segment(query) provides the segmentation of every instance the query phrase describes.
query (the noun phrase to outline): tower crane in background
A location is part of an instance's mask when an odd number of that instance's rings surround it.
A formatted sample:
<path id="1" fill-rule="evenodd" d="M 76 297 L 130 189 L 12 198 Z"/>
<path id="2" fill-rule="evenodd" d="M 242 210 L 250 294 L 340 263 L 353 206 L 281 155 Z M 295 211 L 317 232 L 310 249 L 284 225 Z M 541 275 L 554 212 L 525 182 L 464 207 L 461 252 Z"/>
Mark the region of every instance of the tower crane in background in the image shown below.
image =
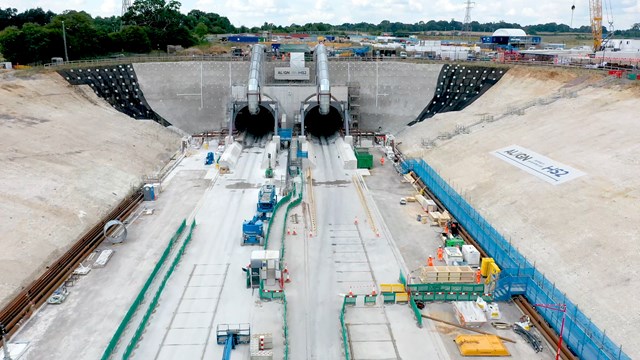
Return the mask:
<path id="1" fill-rule="evenodd" d="M 601 50 L 602 48 L 613 33 L 613 17 L 610 0 L 595 0 L 589 0 L 590 6 L 590 19 L 592 31 L 593 43 L 593 51 L 595 52 Z M 603 40 L 602 33 L 603 35 L 602 26 L 603 15 L 602 6 L 603 1 L 605 2 L 607 14 L 607 19 L 609 26 L 607 38 Z"/>

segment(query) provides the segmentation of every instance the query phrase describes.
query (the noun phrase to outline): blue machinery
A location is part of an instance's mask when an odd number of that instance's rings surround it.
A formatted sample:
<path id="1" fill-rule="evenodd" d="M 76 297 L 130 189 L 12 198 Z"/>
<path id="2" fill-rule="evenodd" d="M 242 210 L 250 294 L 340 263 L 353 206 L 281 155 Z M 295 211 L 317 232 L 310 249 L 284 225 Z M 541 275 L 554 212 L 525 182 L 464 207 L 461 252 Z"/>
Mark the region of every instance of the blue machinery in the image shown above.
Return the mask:
<path id="1" fill-rule="evenodd" d="M 258 245 L 262 246 L 264 243 L 264 221 L 270 218 L 275 208 L 277 202 L 277 198 L 275 185 L 265 184 L 267 185 L 263 185 L 259 193 L 256 209 L 256 213 L 252 219 L 244 221 L 242 227 L 242 238 L 241 245 Z"/>
<path id="2" fill-rule="evenodd" d="M 218 324 L 216 331 L 216 340 L 218 345 L 225 345 L 223 353 L 222 360 L 229 360 L 231 356 L 231 351 L 239 344 L 250 344 L 250 324 L 238 324 L 234 325 L 224 324 Z"/>
<path id="3" fill-rule="evenodd" d="M 277 200 L 275 185 L 265 184 L 267 185 L 263 185 L 259 193 L 259 197 L 257 205 L 257 212 L 260 214 L 260 218 L 263 220 L 270 218 L 271 213 L 274 211 Z"/>
<path id="4" fill-rule="evenodd" d="M 214 153 L 212 152 L 208 152 L 205 161 L 205 165 L 209 165 L 213 164 L 214 160 Z"/>
<path id="5" fill-rule="evenodd" d="M 258 213 L 250 220 L 244 220 L 242 227 L 242 240 L 241 245 L 258 245 L 262 246 L 264 243 L 264 232 L 263 221 L 258 217 Z"/>

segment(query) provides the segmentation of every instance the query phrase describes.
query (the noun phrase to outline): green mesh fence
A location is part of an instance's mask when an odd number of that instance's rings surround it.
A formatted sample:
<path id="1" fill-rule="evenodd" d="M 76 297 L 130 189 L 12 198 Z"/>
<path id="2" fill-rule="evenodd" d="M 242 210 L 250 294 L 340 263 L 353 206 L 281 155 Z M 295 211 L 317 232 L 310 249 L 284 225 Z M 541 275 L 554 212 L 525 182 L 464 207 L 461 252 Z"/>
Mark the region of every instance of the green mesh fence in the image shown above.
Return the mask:
<path id="1" fill-rule="evenodd" d="M 287 310 L 288 306 L 286 296 L 287 295 L 283 296 L 283 321 L 284 327 L 283 325 L 284 339 L 284 351 L 283 358 L 284 360 L 288 360 L 289 356 L 289 332 L 287 322 Z"/>
<path id="2" fill-rule="evenodd" d="M 399 273 L 399 282 L 404 285 L 405 285 L 406 288 L 407 283 L 406 278 L 401 270 Z"/>
<path id="3" fill-rule="evenodd" d="M 346 297 L 344 297 L 342 306 L 340 314 L 340 319 L 342 336 L 344 352 L 345 356 L 345 360 L 350 360 L 350 353 L 348 335 L 345 321 L 346 303 Z"/>
<path id="4" fill-rule="evenodd" d="M 186 227 L 186 219 L 184 219 L 176 232 L 170 240 L 156 265 L 147 279 L 145 283 L 120 323 L 104 352 L 101 359 L 106 360 L 111 357 L 127 326 L 137 310 L 144 300 L 144 298 L 150 286 L 153 282 L 159 271 L 162 268 L 174 245 Z"/>
<path id="5" fill-rule="evenodd" d="M 288 202 L 291 198 L 291 194 L 287 194 L 287 195 L 283 197 L 280 201 L 278 201 L 275 207 L 271 217 L 269 220 L 267 228 L 267 232 L 265 236 L 264 249 L 266 250 L 268 247 L 269 239 L 273 222 L 275 218 L 277 211 L 284 203 Z M 285 220 L 286 222 L 286 217 Z"/>
<path id="6" fill-rule="evenodd" d="M 187 236 L 166 273 L 161 283 L 148 307 L 131 340 L 127 346 L 123 355 L 123 359 L 129 359 L 131 356 L 141 337 L 156 306 L 169 278 L 175 269 L 192 237 L 193 230 L 196 224 L 194 219 L 191 225 Z"/>
<path id="7" fill-rule="evenodd" d="M 418 327 L 422 328 L 423 326 L 423 321 L 420 310 L 419 310 L 415 301 L 413 297 L 410 297 L 410 304 L 416 318 L 417 323 Z"/>
<path id="8" fill-rule="evenodd" d="M 289 215 L 289 211 L 293 208 L 301 204 L 303 196 L 302 185 L 300 191 L 298 192 L 294 184 L 293 191 L 289 195 L 297 196 L 296 200 L 288 204 L 285 213 L 283 231 L 281 237 L 280 262 L 282 268 L 285 254 L 285 234 L 286 223 Z M 283 314 L 283 324 L 285 340 L 284 343 L 284 360 L 288 360 L 289 354 L 289 345 L 287 313 L 287 304 L 286 295 L 283 294 L 284 309 Z"/>

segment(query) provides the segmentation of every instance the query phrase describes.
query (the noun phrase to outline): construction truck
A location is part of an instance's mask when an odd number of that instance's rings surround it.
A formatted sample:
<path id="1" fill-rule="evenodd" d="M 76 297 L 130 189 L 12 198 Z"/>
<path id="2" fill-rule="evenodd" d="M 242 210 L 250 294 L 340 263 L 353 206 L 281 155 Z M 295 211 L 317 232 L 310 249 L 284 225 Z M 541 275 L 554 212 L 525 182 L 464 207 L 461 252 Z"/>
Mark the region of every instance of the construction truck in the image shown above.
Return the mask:
<path id="1" fill-rule="evenodd" d="M 264 230 L 263 221 L 259 217 L 257 213 L 251 220 L 244 220 L 242 227 L 242 238 L 241 245 L 260 245 L 260 246 L 264 245 Z"/>
<path id="2" fill-rule="evenodd" d="M 277 198 L 275 185 L 266 184 L 262 186 L 259 194 L 257 206 L 257 211 L 258 215 L 261 220 L 266 220 L 270 218 L 275 208 L 277 202 Z"/>

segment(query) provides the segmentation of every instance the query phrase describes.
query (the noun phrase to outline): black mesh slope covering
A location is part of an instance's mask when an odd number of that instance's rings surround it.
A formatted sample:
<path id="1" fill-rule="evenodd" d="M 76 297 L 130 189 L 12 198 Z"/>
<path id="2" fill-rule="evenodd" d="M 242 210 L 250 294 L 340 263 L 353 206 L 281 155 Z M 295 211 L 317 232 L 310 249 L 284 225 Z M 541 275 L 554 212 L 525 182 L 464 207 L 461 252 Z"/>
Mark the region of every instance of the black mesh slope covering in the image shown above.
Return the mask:
<path id="1" fill-rule="evenodd" d="M 459 64 L 455 65 L 446 65 L 442 67 L 438 80 L 434 96 L 427 106 L 416 119 L 408 124 L 410 126 L 429 118 L 438 113 L 461 110 L 472 103 L 499 81 L 507 70 L 506 68 L 500 68 L 464 65 Z"/>
<path id="2" fill-rule="evenodd" d="M 58 73 L 72 85 L 89 85 L 98 96 L 104 99 L 116 109 L 125 114 L 136 119 L 148 119 L 153 120 L 165 126 L 172 125 L 151 109 L 144 97 L 133 68 L 132 64 L 121 64 L 110 66 L 97 66 L 81 68 L 58 70 Z"/>

